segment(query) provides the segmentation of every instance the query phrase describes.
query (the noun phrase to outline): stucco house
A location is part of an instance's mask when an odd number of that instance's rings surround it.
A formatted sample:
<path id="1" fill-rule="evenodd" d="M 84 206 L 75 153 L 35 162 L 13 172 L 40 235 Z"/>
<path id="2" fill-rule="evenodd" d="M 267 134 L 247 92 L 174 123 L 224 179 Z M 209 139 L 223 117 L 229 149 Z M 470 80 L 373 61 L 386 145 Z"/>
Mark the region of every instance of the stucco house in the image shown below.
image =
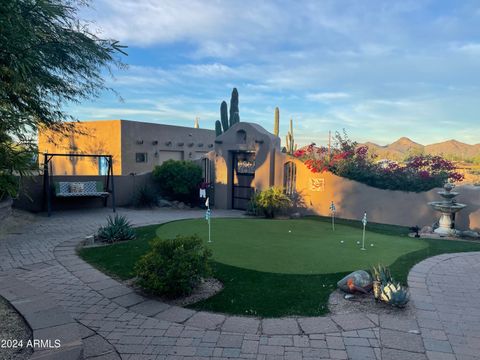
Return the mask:
<path id="1" fill-rule="evenodd" d="M 112 155 L 114 164 L 113 169 L 115 175 L 121 175 L 138 174 L 148 172 L 168 159 L 183 160 L 193 160 L 200 159 L 203 155 L 212 150 L 214 146 L 215 132 L 212 130 L 126 120 L 102 120 L 71 123 L 73 130 L 66 134 L 56 134 L 50 131 L 40 131 L 38 138 L 39 153 L 56 153 L 105 154 Z M 107 169 L 105 162 L 100 159 L 67 157 L 52 159 L 52 175 L 103 175 Z M 39 161 L 43 161 L 42 156 Z"/>

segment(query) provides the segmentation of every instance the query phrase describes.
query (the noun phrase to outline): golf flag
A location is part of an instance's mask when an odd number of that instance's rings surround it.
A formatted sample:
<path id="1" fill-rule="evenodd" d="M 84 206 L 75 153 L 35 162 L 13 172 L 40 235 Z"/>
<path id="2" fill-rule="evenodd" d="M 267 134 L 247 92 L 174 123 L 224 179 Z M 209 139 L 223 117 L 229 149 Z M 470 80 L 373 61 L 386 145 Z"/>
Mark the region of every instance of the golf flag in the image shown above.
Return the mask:
<path id="1" fill-rule="evenodd" d="M 209 207 L 209 199 L 208 196 L 205 202 L 205 205 L 208 209 Z"/>
<path id="2" fill-rule="evenodd" d="M 333 201 L 331 201 L 331 203 L 330 208 L 331 212 L 335 213 L 336 209 L 335 205 Z"/>
<path id="3" fill-rule="evenodd" d="M 335 213 L 336 209 L 333 201 L 331 201 L 330 209 L 331 211 L 332 227 L 333 232 L 335 229 L 335 222 L 334 217 L 335 219 Z"/>
<path id="4" fill-rule="evenodd" d="M 365 227 L 367 224 L 367 213 L 365 212 L 362 220 L 362 223 Z"/>

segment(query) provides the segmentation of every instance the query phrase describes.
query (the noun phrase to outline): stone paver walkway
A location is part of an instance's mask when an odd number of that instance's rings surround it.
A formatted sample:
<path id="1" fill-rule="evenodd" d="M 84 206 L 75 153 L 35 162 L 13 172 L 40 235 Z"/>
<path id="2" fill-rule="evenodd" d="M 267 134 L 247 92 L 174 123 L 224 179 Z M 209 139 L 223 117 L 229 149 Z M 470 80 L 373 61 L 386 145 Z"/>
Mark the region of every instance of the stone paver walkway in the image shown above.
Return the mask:
<path id="1" fill-rule="evenodd" d="M 14 230 L 0 238 L 0 277 L 22 281 L 57 302 L 78 324 L 85 359 L 226 359 L 230 358 L 255 359 L 480 359 L 480 308 L 476 296 L 480 289 L 480 279 L 475 276 L 480 268 L 480 253 L 442 255 L 425 261 L 415 266 L 409 276 L 415 317 L 394 318 L 390 315 L 352 314 L 305 318 L 260 319 L 192 311 L 145 298 L 93 268 L 77 257 L 74 247 L 87 235 L 92 234 L 110 213 L 104 209 L 56 213 L 50 218 L 38 216 L 32 224 Z M 134 225 L 142 225 L 160 223 L 181 218 L 202 218 L 205 212 L 196 210 L 139 210 L 120 209 L 119 213 L 127 216 Z M 239 212 L 215 211 L 215 216 L 242 216 Z"/>

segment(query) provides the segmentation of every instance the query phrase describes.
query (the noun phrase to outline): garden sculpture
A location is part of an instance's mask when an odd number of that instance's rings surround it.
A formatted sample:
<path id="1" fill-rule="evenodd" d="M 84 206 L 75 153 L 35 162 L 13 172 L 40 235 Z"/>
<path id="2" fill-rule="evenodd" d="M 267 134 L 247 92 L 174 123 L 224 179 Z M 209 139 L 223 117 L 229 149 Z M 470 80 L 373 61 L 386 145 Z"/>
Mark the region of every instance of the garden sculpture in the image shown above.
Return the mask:
<path id="1" fill-rule="evenodd" d="M 369 273 L 363 270 L 359 270 L 354 272 L 353 272 L 341 279 L 337 284 L 338 288 L 345 292 L 350 293 L 360 292 L 363 293 L 367 293 L 371 290 L 373 283 L 372 278 Z"/>

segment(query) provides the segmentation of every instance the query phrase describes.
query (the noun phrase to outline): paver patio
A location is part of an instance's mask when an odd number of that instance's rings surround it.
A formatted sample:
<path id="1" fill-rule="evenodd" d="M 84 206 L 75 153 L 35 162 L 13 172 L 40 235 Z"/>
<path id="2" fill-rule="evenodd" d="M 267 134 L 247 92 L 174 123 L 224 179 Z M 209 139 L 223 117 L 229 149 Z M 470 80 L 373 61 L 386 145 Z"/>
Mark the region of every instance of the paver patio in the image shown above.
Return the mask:
<path id="1" fill-rule="evenodd" d="M 480 303 L 477 296 L 480 285 L 480 278 L 476 275 L 480 269 L 480 253 L 447 254 L 428 259 L 412 268 L 409 278 L 415 317 L 398 321 L 389 315 L 360 314 L 327 316 L 316 318 L 259 319 L 192 311 L 145 298 L 88 265 L 75 255 L 75 246 L 87 235 L 92 234 L 110 213 L 104 209 L 60 212 L 49 218 L 37 216 L 32 224 L 16 229 L 0 239 L 0 294 L 7 290 L 27 302 L 28 296 L 36 296 L 38 309 L 43 309 L 41 302 L 50 302 L 50 308 L 60 307 L 68 316 L 56 316 L 65 324 L 72 327 L 71 318 L 77 325 L 84 359 L 221 359 L 230 358 L 253 359 L 480 359 Z M 120 209 L 118 213 L 126 215 L 134 225 L 154 224 L 182 218 L 204 217 L 204 212 L 197 210 L 139 210 Z M 56 319 L 44 319 L 45 323 L 43 334 L 55 333 Z M 64 344 L 71 343 L 77 345 L 69 330 L 61 335 Z M 44 358 L 64 358 L 57 349 L 43 353 Z M 240 212 L 216 211 L 215 216 L 241 216 Z M 42 316 L 37 316 L 35 321 L 42 322 Z"/>

